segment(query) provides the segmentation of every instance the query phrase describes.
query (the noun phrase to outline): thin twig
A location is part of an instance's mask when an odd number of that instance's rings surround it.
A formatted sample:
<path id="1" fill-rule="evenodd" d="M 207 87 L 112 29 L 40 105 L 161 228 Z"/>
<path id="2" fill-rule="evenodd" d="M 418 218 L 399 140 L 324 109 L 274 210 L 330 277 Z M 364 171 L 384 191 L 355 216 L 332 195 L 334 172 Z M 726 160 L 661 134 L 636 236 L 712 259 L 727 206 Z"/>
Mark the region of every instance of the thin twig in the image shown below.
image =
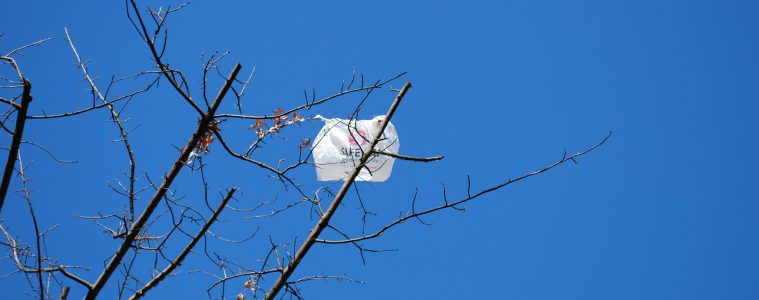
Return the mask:
<path id="1" fill-rule="evenodd" d="M 416 157 L 398 154 L 393 153 L 389 152 L 376 150 L 372 150 L 374 153 L 391 157 L 403 160 L 422 162 L 429 162 L 434 161 L 441 160 L 445 157 L 444 156 L 422 157 Z"/>
<path id="2" fill-rule="evenodd" d="M 12 50 L 3 56 L 9 57 L 14 54 L 18 53 L 22 50 L 35 46 L 37 46 L 43 43 L 52 39 L 52 37 L 48 37 L 38 41 L 30 43 Z"/>
<path id="3" fill-rule="evenodd" d="M 38 222 L 31 199 L 31 193 L 27 184 L 28 180 L 25 175 L 25 167 L 21 158 L 21 151 L 18 154 L 18 165 L 19 163 L 18 171 L 22 184 L 22 197 L 26 200 L 32 221 L 35 235 L 35 243 L 37 267 L 37 274 L 39 286 L 40 299 L 45 299 L 44 288 L 42 276 L 42 258 L 41 237 Z"/>

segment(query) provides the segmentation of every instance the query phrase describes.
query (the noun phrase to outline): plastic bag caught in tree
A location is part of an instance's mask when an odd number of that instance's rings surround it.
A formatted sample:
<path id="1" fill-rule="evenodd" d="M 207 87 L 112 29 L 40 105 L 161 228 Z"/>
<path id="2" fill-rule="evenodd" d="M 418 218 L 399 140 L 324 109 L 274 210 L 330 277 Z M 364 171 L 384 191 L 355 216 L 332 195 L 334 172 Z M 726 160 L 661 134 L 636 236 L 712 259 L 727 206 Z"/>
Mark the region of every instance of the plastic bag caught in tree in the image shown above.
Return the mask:
<path id="1" fill-rule="evenodd" d="M 316 167 L 317 179 L 321 181 L 344 180 L 360 162 L 361 157 L 365 153 L 384 122 L 386 116 L 378 116 L 370 120 L 327 119 L 317 115 L 317 119 L 321 119 L 325 124 L 313 141 L 313 155 Z M 390 176 L 395 158 L 386 155 L 374 154 L 369 159 L 358 175 L 355 181 L 366 181 L 381 182 L 387 180 Z M 376 146 L 375 150 L 394 154 L 398 153 L 400 144 L 396 130 L 393 124 L 389 123 L 385 129 L 382 136 Z"/>

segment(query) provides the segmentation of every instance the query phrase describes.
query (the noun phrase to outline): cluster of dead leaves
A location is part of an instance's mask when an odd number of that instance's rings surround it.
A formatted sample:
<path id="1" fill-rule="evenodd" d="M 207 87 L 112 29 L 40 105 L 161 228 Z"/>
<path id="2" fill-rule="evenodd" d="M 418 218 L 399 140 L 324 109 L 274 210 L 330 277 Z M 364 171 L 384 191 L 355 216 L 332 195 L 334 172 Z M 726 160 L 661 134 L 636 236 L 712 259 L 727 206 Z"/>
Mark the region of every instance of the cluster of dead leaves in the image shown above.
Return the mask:
<path id="1" fill-rule="evenodd" d="M 257 285 L 256 281 L 251 279 L 251 280 L 246 281 L 244 284 L 245 289 L 248 289 L 253 292 L 255 299 L 256 288 L 257 290 Z M 245 300 L 245 296 L 244 293 L 239 293 L 236 297 L 237 300 Z"/>
<path id="2" fill-rule="evenodd" d="M 284 110 L 282 108 L 278 108 L 273 111 L 274 117 L 269 118 L 274 123 L 271 127 L 267 126 L 265 119 L 257 119 L 254 125 L 250 126 L 249 130 L 255 130 L 259 139 L 263 139 L 266 135 L 279 132 L 283 128 L 287 126 L 305 121 L 306 119 L 301 116 L 298 112 L 293 112 L 290 116 L 283 114 Z M 191 161 L 192 157 L 198 156 L 201 154 L 208 154 L 210 151 L 210 145 L 215 141 L 214 132 L 221 130 L 219 126 L 224 120 L 211 120 L 208 127 L 201 135 L 198 142 L 195 146 L 195 148 L 188 159 L 187 164 Z M 297 146 L 302 149 L 308 147 L 311 142 L 309 139 L 305 139 Z M 202 120 L 198 120 L 199 124 Z"/>
<path id="3" fill-rule="evenodd" d="M 194 157 L 200 157 L 200 153 L 204 154 L 208 154 L 210 151 L 210 145 L 215 141 L 214 134 L 215 131 L 220 131 L 219 124 L 225 120 L 215 121 L 217 120 L 211 120 L 208 126 L 204 132 L 202 132 L 197 143 L 194 146 L 193 150 L 184 162 L 184 164 L 189 165 L 191 164 Z M 199 123 L 202 122 L 202 119 L 197 122 Z M 184 151 L 185 147 L 181 150 Z"/>
<path id="4" fill-rule="evenodd" d="M 214 131 L 220 131 L 219 124 L 223 122 L 223 120 L 218 121 L 214 120 L 211 120 L 207 129 L 202 134 L 196 146 L 196 150 L 200 153 L 207 154 L 210 152 L 210 144 L 215 140 L 214 135 Z"/>
<path id="5" fill-rule="evenodd" d="M 305 139 L 297 146 L 301 149 L 307 148 L 311 143 L 311 140 L 309 139 Z"/>
<path id="6" fill-rule="evenodd" d="M 279 132 L 283 128 L 287 126 L 305 121 L 305 119 L 297 112 L 293 112 L 291 116 L 283 114 L 284 110 L 282 108 L 278 108 L 273 111 L 274 117 L 269 119 L 275 124 L 269 127 L 264 119 L 257 119 L 254 125 L 251 125 L 249 129 L 252 130 L 256 130 L 256 133 L 259 139 L 263 139 L 267 135 L 273 133 Z"/>

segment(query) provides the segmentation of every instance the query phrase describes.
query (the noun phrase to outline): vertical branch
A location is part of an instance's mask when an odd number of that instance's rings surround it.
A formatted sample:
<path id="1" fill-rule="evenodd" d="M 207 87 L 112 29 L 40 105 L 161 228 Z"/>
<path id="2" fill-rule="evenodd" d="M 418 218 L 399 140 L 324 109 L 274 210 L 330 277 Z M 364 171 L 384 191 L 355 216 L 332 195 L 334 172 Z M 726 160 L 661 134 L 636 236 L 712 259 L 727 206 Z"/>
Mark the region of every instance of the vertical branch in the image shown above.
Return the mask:
<path id="1" fill-rule="evenodd" d="M 22 154 L 18 153 L 18 160 L 19 166 L 18 173 L 21 178 L 23 187 L 23 196 L 26 201 L 28 205 L 33 224 L 35 234 L 36 250 L 36 257 L 37 267 L 36 272 L 38 280 L 39 287 L 39 291 L 40 299 L 45 299 L 44 294 L 44 290 L 45 290 L 42 277 L 42 252 L 41 247 L 39 226 L 38 223 L 31 200 L 31 197 L 29 189 L 27 186 L 27 178 L 25 177 L 23 161 L 21 159 L 21 155 Z"/>
<path id="2" fill-rule="evenodd" d="M 29 105 L 32 100 L 31 91 L 31 83 L 26 78 L 22 77 L 23 85 L 23 89 L 21 102 L 17 112 L 16 123 L 10 148 L 3 174 L 2 181 L 0 184 L 0 210 L 1 212 L 8 191 L 16 160 L 22 139 L 24 129 Z"/>
<path id="3" fill-rule="evenodd" d="M 368 150 L 362 156 L 359 162 L 335 196 L 333 201 L 312 230 L 307 238 L 282 272 L 266 295 L 265 300 L 273 300 L 279 292 L 287 283 L 289 278 L 298 266 L 301 261 L 316 241 L 322 231 L 328 227 L 331 218 L 337 209 L 361 170 L 372 155 L 376 155 L 373 151 L 381 138 L 396 109 L 411 86 L 411 82 L 406 82 L 391 105 L 385 119 L 380 129 L 372 140 Z"/>
<path id="4" fill-rule="evenodd" d="M 171 169 L 165 176 L 163 181 L 137 220 L 132 228 L 124 238 L 123 242 L 114 253 L 113 256 L 94 284 L 92 288 L 85 297 L 85 299 L 95 299 L 113 273 L 121 262 L 131 246 L 146 224 L 153 212 L 160 202 L 183 167 L 201 138 L 208 129 L 213 119 L 215 112 L 218 108 L 222 100 L 233 83 L 242 66 L 238 63 L 234 68 L 217 95 L 215 101 L 206 113 L 202 117 L 196 130 L 182 150 L 179 157 L 174 162 Z"/>

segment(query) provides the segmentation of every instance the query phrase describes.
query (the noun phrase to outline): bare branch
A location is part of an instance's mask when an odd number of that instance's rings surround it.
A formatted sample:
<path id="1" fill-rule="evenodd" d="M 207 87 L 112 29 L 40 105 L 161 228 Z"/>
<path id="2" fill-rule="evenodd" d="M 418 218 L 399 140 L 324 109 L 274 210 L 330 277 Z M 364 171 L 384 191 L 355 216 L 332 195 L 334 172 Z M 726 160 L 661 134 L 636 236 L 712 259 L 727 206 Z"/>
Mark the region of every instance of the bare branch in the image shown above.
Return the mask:
<path id="1" fill-rule="evenodd" d="M 372 150 L 372 152 L 377 154 L 384 155 L 403 160 L 415 161 L 420 162 L 429 162 L 434 161 L 441 160 L 445 157 L 444 156 L 422 157 L 417 157 L 409 156 L 382 151 L 376 150 Z"/>
<path id="2" fill-rule="evenodd" d="M 27 117 L 27 113 L 31 100 L 32 102 L 31 89 L 31 83 L 26 78 L 22 77 L 23 85 L 23 89 L 21 102 L 20 104 L 21 108 L 17 110 L 16 123 L 12 140 L 1 182 L 0 183 L 0 210 L 1 212 L 8 191 L 16 159 L 18 155 L 19 149 L 21 142 Z M 6 58 L 9 60 L 15 65 L 15 61 L 10 58 Z"/>
<path id="3" fill-rule="evenodd" d="M 109 107 L 123 100 L 128 100 L 137 95 L 146 92 L 155 85 L 160 77 L 157 77 L 146 87 L 140 90 L 133 92 L 127 94 L 111 100 L 95 105 L 75 111 L 57 114 L 47 115 L 49 114 L 35 115 L 31 115 L 27 117 L 30 119 L 50 119 L 66 117 L 73 116 L 88 112 L 94 110 L 102 108 Z"/>
<path id="4" fill-rule="evenodd" d="M 21 192 L 23 197 L 26 201 L 28 206 L 33 225 L 35 236 L 35 243 L 37 267 L 37 274 L 39 286 L 40 299 L 45 299 L 44 288 L 42 276 L 42 259 L 41 236 L 37 219 L 31 199 L 31 193 L 27 183 L 29 181 L 25 176 L 25 167 L 21 158 L 21 151 L 18 154 L 18 161 L 19 165 L 18 170 L 19 176 L 21 180 L 23 188 Z"/>
<path id="5" fill-rule="evenodd" d="M 126 254 L 138 235 L 142 230 L 155 209 L 161 201 L 176 177 L 187 161 L 202 136 L 208 129 L 213 119 L 216 109 L 218 108 L 242 66 L 238 63 L 231 72 L 227 80 L 219 92 L 213 104 L 201 119 L 195 132 L 182 150 L 180 155 L 175 161 L 167 175 L 165 175 L 164 180 L 141 214 L 128 234 L 96 281 L 93 285 L 93 289 L 88 292 L 85 299 L 95 299 L 98 294 Z"/>
<path id="6" fill-rule="evenodd" d="M 367 282 L 350 278 L 349 278 L 345 276 L 323 275 L 318 275 L 320 276 L 311 276 L 300 278 L 294 281 L 290 282 L 287 283 L 290 284 L 295 284 L 307 281 L 326 280 L 334 280 L 340 282 L 346 282 L 360 284 L 364 284 Z"/>
<path id="7" fill-rule="evenodd" d="M 286 284 L 289 278 L 298 266 L 301 261 L 305 256 L 316 241 L 321 233 L 329 224 L 329 222 L 353 183 L 364 166 L 371 156 L 371 151 L 366 151 L 362 156 L 358 164 L 350 175 L 346 179 L 327 210 L 322 216 L 307 238 L 285 268 L 281 275 L 277 279 L 266 295 L 266 300 L 271 300 L 275 298 L 279 292 Z M 407 82 L 403 87 L 391 105 L 385 119 L 371 143 L 368 149 L 374 149 L 378 143 L 396 110 L 406 93 L 411 87 L 411 83 Z"/>
<path id="8" fill-rule="evenodd" d="M 22 272 L 27 273 L 32 273 L 43 272 L 48 273 L 55 272 L 59 272 L 65 276 L 84 286 L 89 289 L 91 288 L 91 285 L 85 280 L 67 271 L 68 268 L 82 268 L 78 267 L 65 266 L 61 265 L 53 267 L 47 268 L 39 268 L 31 269 L 26 267 L 20 260 L 18 251 L 19 247 L 16 241 L 10 235 L 4 227 L 0 224 L 0 232 L 2 232 L 8 242 L 8 245 L 11 250 L 11 256 L 18 269 Z"/>
<path id="9" fill-rule="evenodd" d="M 28 144 L 38 148 L 47 154 L 55 161 L 61 163 L 69 164 L 73 163 L 77 163 L 77 161 L 65 160 L 60 159 L 54 155 L 51 151 L 44 146 L 37 143 L 32 142 L 28 141 L 22 141 L 23 144 Z"/>
<path id="10" fill-rule="evenodd" d="M 413 212 L 385 226 L 374 233 L 359 237 L 340 240 L 317 240 L 318 243 L 333 244 L 356 243 L 354 242 L 375 238 L 379 236 L 389 229 L 410 219 L 415 218 L 431 213 L 448 208 L 452 208 L 457 209 L 456 205 L 462 204 L 486 194 L 497 190 L 511 184 L 542 173 L 554 168 L 566 162 L 571 161 L 592 151 L 606 142 L 611 136 L 611 131 L 607 136 L 598 143 L 582 151 L 570 156 L 565 155 L 558 161 L 534 172 L 528 173 L 481 191 L 473 195 L 468 192 L 467 197 L 453 202 L 446 201 L 444 204 L 430 209 L 418 212 Z"/>
<path id="11" fill-rule="evenodd" d="M 272 115 L 257 116 L 249 115 L 227 114 L 219 114 L 215 117 L 224 118 L 256 119 L 275 119 L 286 116 L 303 109 L 309 109 L 314 106 L 321 104 L 333 99 L 352 93 L 363 91 L 371 90 L 383 87 L 384 85 L 397 79 L 405 75 L 407 73 L 403 72 L 387 80 L 383 81 L 371 86 L 364 86 L 339 92 L 339 93 L 317 100 L 279 112 Z"/>
<path id="12" fill-rule="evenodd" d="M 133 151 L 127 135 L 127 132 L 113 105 L 109 103 L 104 95 L 102 94 L 87 70 L 86 66 L 82 61 L 76 48 L 68 32 L 67 28 L 64 27 L 64 31 L 67 39 L 80 68 L 82 71 L 91 88 L 93 93 L 109 109 L 112 121 L 117 125 L 121 138 L 129 159 L 130 164 L 129 181 L 129 187 L 128 198 L 130 210 L 129 220 L 131 225 L 134 219 L 134 207 L 135 195 L 134 191 L 135 181 L 135 171 L 136 165 Z"/>
<path id="13" fill-rule="evenodd" d="M 156 286 L 177 267 L 183 262 L 185 258 L 194 248 L 197 243 L 206 233 L 210 227 L 215 221 L 235 192 L 237 188 L 232 188 L 222 200 L 212 215 L 184 249 L 175 260 L 171 262 L 168 266 L 149 282 L 145 284 L 142 288 L 133 294 L 130 298 L 132 300 L 138 299 L 144 296 L 145 293 Z"/>
<path id="14" fill-rule="evenodd" d="M 38 41 L 30 43 L 12 50 L 3 56 L 9 57 L 14 54 L 18 53 L 23 50 L 31 47 L 40 45 L 43 43 L 52 39 L 52 37 L 48 37 Z"/>
<path id="15" fill-rule="evenodd" d="M 70 287 L 66 286 L 68 287 L 64 287 L 62 291 L 59 299 L 61 300 L 65 300 L 67 299 L 70 288 Z"/>
<path id="16" fill-rule="evenodd" d="M 173 74 L 179 73 L 183 83 L 186 82 L 183 75 L 177 71 L 171 69 L 161 61 L 162 54 L 159 54 L 155 46 L 155 39 L 148 38 L 148 30 L 143 20 L 141 13 L 134 0 L 130 0 L 133 11 L 137 18 L 139 26 L 138 31 L 144 39 L 147 44 L 160 71 L 180 96 L 201 115 L 204 114 L 203 110 L 198 106 L 189 94 L 189 91 L 182 88 L 182 84 L 177 81 Z M 155 31 L 157 35 L 160 30 L 162 25 L 158 25 L 160 26 Z M 183 4 L 180 8 L 185 6 L 187 4 Z M 166 46 L 166 42 L 164 40 L 164 47 Z M 138 28 L 136 24 L 134 28 Z"/>
<path id="17" fill-rule="evenodd" d="M 17 109 L 20 109 L 21 107 L 21 105 L 10 100 L 0 97 L 0 102 L 7 104 Z"/>

